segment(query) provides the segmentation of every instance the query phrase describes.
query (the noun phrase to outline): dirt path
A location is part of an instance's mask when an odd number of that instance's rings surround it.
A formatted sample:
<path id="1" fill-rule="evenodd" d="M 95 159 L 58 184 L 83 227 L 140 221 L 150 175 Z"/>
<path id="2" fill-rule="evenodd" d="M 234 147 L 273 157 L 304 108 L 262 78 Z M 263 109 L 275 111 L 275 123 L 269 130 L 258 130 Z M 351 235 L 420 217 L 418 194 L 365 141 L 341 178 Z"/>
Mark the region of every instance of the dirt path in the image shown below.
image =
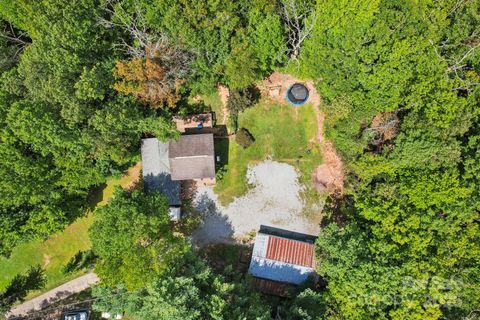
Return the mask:
<path id="1" fill-rule="evenodd" d="M 223 117 L 221 125 L 222 124 L 227 124 L 229 113 L 227 106 L 229 95 L 229 90 L 226 86 L 220 85 L 219 84 L 218 89 L 219 96 L 223 107 Z"/>
<path id="2" fill-rule="evenodd" d="M 262 82 L 261 87 L 262 94 L 267 96 L 274 100 L 286 104 L 285 97 L 286 92 L 291 85 L 298 82 L 302 83 L 309 89 L 309 96 L 308 101 L 313 107 L 315 112 L 317 124 L 317 139 L 320 145 L 321 151 L 324 159 L 324 163 L 316 168 L 312 174 L 312 182 L 317 190 L 322 191 L 326 191 L 332 193 L 343 192 L 344 171 L 344 167 L 341 159 L 336 152 L 332 143 L 324 138 L 324 123 L 325 115 L 321 112 L 319 108 L 321 100 L 312 81 L 303 81 L 296 79 L 289 75 L 274 72 Z"/>
<path id="3" fill-rule="evenodd" d="M 40 310 L 53 303 L 57 301 L 65 298 L 75 293 L 81 292 L 99 281 L 99 278 L 93 273 L 89 273 L 70 281 L 43 294 L 31 300 L 25 302 L 11 309 L 9 313 L 7 314 L 7 318 L 16 316 L 25 315 L 32 311 Z"/>

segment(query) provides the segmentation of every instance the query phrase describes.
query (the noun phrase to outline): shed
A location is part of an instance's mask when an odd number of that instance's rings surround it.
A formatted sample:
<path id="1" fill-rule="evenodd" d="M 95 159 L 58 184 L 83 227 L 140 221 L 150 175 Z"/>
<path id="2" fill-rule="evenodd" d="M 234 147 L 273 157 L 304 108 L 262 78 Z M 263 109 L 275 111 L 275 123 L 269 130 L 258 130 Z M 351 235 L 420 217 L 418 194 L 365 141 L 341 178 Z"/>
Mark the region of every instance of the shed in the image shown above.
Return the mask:
<path id="1" fill-rule="evenodd" d="M 249 271 L 251 275 L 257 278 L 271 280 L 289 284 L 298 285 L 303 283 L 311 276 L 315 274 L 315 248 L 313 243 L 306 242 L 263 233 L 259 233 L 256 238 L 253 250 Z"/>

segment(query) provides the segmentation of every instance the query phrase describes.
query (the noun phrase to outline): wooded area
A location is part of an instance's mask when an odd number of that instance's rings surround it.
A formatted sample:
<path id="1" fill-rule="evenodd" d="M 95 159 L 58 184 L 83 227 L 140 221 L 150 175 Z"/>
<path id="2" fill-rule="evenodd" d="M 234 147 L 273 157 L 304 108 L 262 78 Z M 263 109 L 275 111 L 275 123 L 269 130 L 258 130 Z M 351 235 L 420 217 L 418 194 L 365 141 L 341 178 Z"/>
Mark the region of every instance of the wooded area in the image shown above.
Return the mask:
<path id="1" fill-rule="evenodd" d="M 277 69 L 314 82 L 322 100 L 327 135 L 341 155 L 348 170 L 344 194 L 330 197 L 317 243 L 317 271 L 326 285 L 301 289 L 282 300 L 258 295 L 231 270 L 215 271 L 188 247 L 188 232 L 170 229 L 165 198 L 118 190 L 113 201 L 98 211 L 91 233 L 94 252 L 98 255 L 97 270 L 106 285 L 96 289 L 97 310 L 126 311 L 137 319 L 327 319 L 463 319 L 477 315 L 480 308 L 480 38 L 480 0 L 413 1 L 385 0 L 278 0 L 155 0 L 2 0 L 0 10 L 0 253 L 6 257 L 17 244 L 33 239 L 44 238 L 61 229 L 83 214 L 89 193 L 113 175 L 118 175 L 137 159 L 141 137 L 154 136 L 164 141 L 177 135 L 171 116 L 191 111 L 187 96 L 212 93 L 220 83 L 239 93 Z M 1 296 L 10 304 L 23 293 Z"/>

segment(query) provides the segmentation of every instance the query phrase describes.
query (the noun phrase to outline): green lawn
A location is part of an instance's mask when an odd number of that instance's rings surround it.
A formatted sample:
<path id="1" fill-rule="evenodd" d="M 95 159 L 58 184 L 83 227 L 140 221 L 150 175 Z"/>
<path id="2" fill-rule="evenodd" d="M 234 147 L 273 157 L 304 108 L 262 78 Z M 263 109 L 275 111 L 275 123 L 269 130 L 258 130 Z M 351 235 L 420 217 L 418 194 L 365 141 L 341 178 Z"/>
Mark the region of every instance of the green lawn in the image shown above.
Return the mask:
<path id="1" fill-rule="evenodd" d="M 239 127 L 243 127 L 249 130 L 255 138 L 255 142 L 245 150 L 236 144 L 233 137 L 228 143 L 223 142 L 221 147 L 217 148 L 217 152 L 225 153 L 224 149 L 228 148 L 228 160 L 223 177 L 217 180 L 215 190 L 223 204 L 229 203 L 236 197 L 243 195 L 247 190 L 246 173 L 248 165 L 258 162 L 270 157 L 274 160 L 288 163 L 296 167 L 300 174 L 300 181 L 309 187 L 310 175 L 314 168 L 321 163 L 321 157 L 316 139 L 317 124 L 314 111 L 310 105 L 295 107 L 288 105 L 273 104 L 262 100 L 259 104 L 242 112 L 239 117 Z"/>
<path id="2" fill-rule="evenodd" d="M 217 91 L 214 92 L 208 95 L 203 95 L 202 98 L 205 105 L 211 108 L 211 109 L 215 114 L 217 120 L 217 124 L 220 124 L 223 118 L 223 108 L 219 95 Z"/>
<path id="3" fill-rule="evenodd" d="M 93 215 L 90 210 L 84 217 L 80 218 L 60 232 L 54 235 L 46 241 L 37 240 L 22 244 L 16 247 L 9 258 L 0 257 L 0 291 L 4 289 L 16 274 L 25 272 L 30 266 L 39 264 L 45 268 L 47 280 L 46 286 L 42 291 L 46 291 L 78 276 L 79 273 L 75 274 L 65 275 L 62 271 L 64 265 L 80 250 L 86 250 L 90 248 L 91 244 L 88 235 L 88 230 L 93 221 Z M 105 187 L 98 190 L 92 196 L 92 207 L 104 205 L 112 195 L 114 190 L 115 186 L 127 186 L 139 175 L 140 163 L 128 170 L 128 173 L 120 178 L 108 180 Z M 30 296 L 38 295 L 41 292 L 32 292 Z"/>

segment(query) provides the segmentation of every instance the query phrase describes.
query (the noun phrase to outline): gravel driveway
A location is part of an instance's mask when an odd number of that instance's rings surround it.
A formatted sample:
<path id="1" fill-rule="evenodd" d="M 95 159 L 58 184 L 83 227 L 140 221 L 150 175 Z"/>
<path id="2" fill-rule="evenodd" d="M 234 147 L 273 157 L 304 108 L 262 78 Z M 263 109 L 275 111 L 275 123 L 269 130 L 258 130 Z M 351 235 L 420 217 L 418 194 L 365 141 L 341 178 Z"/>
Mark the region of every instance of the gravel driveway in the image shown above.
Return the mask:
<path id="1" fill-rule="evenodd" d="M 318 234 L 319 228 L 318 224 L 314 223 L 302 213 L 303 204 L 300 198 L 302 187 L 298 181 L 298 176 L 295 168 L 287 164 L 268 160 L 248 169 L 247 181 L 254 186 L 244 196 L 237 198 L 225 208 L 221 205 L 212 188 L 206 187 L 199 188 L 194 199 L 194 207 L 205 215 L 204 223 L 193 235 L 194 241 L 200 245 L 204 245 L 209 243 L 228 242 L 243 237 L 250 232 L 259 230 L 260 225 L 267 225 L 309 234 Z"/>

